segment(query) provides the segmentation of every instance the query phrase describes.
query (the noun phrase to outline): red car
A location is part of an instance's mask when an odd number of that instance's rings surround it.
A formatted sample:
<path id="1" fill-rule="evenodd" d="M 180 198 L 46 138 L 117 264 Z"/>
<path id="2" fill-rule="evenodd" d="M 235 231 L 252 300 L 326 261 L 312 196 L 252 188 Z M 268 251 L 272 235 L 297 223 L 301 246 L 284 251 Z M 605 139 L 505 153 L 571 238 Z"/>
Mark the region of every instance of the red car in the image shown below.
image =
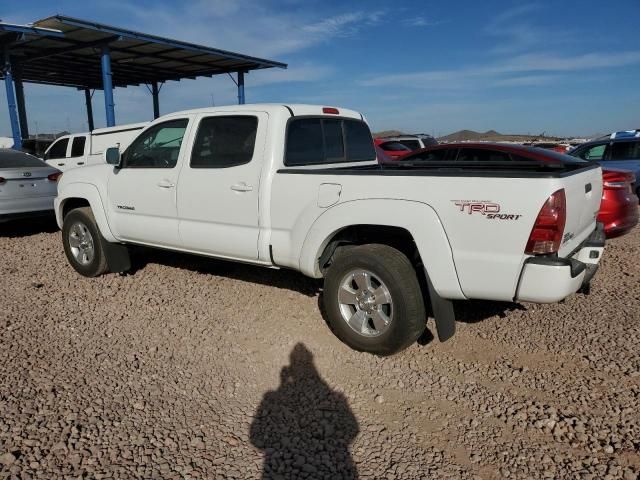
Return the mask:
<path id="1" fill-rule="evenodd" d="M 394 160 L 398 160 L 412 153 L 412 150 L 401 143 L 397 141 L 375 138 L 374 141 L 375 146 L 379 147 L 380 149 L 384 151 L 386 155 L 390 157 Z"/>
<path id="2" fill-rule="evenodd" d="M 639 200 L 634 191 L 633 187 L 636 181 L 634 173 L 630 171 L 624 170 L 607 168 L 603 170 L 603 195 L 598 220 L 604 223 L 606 238 L 612 238 L 623 235 L 633 228 L 638 222 L 639 213 L 638 204 Z"/>
<path id="3" fill-rule="evenodd" d="M 574 158 L 554 151 L 519 145 L 488 143 L 466 143 L 462 144 L 443 144 L 415 151 L 410 155 L 402 157 L 402 161 L 443 161 L 447 162 L 464 161 L 481 161 L 494 162 L 531 160 L 548 162 L 569 161 Z M 636 179 L 634 173 L 626 170 L 610 169 L 603 169 L 603 195 L 598 220 L 604 224 L 605 232 L 608 239 L 620 236 L 630 231 L 637 225 L 639 220 L 638 197 L 634 192 L 634 186 Z"/>

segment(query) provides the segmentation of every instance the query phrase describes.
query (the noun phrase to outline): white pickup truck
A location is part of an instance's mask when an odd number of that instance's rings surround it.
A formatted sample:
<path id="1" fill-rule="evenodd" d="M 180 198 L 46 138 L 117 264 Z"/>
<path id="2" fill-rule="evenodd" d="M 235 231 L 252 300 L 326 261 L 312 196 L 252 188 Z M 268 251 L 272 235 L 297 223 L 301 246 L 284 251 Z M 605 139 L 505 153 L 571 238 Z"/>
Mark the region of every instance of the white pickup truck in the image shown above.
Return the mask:
<path id="1" fill-rule="evenodd" d="M 55 140 L 44 153 L 44 161 L 52 167 L 62 171 L 78 167 L 104 163 L 104 152 L 108 147 L 118 146 L 123 149 L 129 145 L 130 141 L 138 135 L 143 128 L 147 126 L 148 122 L 95 129 L 91 132 L 64 135 Z"/>
<path id="2" fill-rule="evenodd" d="M 602 191 L 602 170 L 593 163 L 569 159 L 552 163 L 524 161 L 467 164 L 443 162 L 419 165 L 378 165 L 369 129 L 361 114 L 350 110 L 308 105 L 244 105 L 184 111 L 163 116 L 146 127 L 124 152 L 108 148 L 105 164 L 70 170 L 61 177 L 55 208 L 68 261 L 82 276 L 97 276 L 107 271 L 122 272 L 130 268 L 127 245 L 144 245 L 276 268 L 295 269 L 310 277 L 324 278 L 323 299 L 327 321 L 339 338 L 355 349 L 387 356 L 412 344 L 426 328 L 427 306 L 432 308 L 440 341 L 451 337 L 455 330 L 453 300 L 476 299 L 540 302 L 558 302 L 588 284 L 603 253 L 604 237 L 596 222 Z"/>

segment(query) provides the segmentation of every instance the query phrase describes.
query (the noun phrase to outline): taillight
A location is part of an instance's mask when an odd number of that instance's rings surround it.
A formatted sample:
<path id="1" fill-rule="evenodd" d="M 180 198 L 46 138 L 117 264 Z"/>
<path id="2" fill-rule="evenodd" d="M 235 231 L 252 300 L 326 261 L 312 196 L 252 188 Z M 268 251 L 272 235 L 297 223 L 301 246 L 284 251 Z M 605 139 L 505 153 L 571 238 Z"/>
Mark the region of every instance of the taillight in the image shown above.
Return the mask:
<path id="1" fill-rule="evenodd" d="M 6 179 L 2 177 L 0 177 L 0 185 L 4 184 L 6 181 Z"/>
<path id="2" fill-rule="evenodd" d="M 631 186 L 635 181 L 635 176 L 633 172 L 615 171 L 603 171 L 603 187 L 610 189 L 618 189 L 622 190 L 629 189 L 631 192 Z"/>
<path id="3" fill-rule="evenodd" d="M 322 111 L 326 114 L 333 114 L 337 115 L 339 114 L 339 110 L 337 108 L 331 107 L 323 107 Z"/>
<path id="4" fill-rule="evenodd" d="M 62 176 L 62 172 L 57 172 L 51 174 L 47 177 L 49 181 L 58 181 L 61 176 Z"/>
<path id="5" fill-rule="evenodd" d="M 552 194 L 547 200 L 540 211 L 533 227 L 526 246 L 525 253 L 530 255 L 556 253 L 559 249 L 564 231 L 566 220 L 566 197 L 564 189 L 560 189 Z"/>

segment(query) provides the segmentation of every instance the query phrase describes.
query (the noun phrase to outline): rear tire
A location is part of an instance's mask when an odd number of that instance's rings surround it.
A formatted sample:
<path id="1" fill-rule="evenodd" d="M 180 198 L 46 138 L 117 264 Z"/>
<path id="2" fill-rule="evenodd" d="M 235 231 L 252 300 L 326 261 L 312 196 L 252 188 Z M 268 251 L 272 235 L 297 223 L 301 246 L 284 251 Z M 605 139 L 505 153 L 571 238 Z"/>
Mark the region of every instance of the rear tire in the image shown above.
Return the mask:
<path id="1" fill-rule="evenodd" d="M 81 207 L 73 210 L 66 215 L 63 222 L 62 234 L 64 250 L 69 263 L 77 272 L 86 277 L 95 277 L 107 272 L 107 260 L 102 247 L 102 238 L 90 207 Z"/>
<path id="2" fill-rule="evenodd" d="M 401 252 L 387 245 L 370 244 L 361 246 L 347 247 L 337 253 L 325 276 L 323 298 L 327 321 L 338 338 L 353 349 L 384 356 L 396 353 L 408 347 L 418 339 L 426 327 L 426 315 L 423 297 L 416 273 L 409 259 Z"/>

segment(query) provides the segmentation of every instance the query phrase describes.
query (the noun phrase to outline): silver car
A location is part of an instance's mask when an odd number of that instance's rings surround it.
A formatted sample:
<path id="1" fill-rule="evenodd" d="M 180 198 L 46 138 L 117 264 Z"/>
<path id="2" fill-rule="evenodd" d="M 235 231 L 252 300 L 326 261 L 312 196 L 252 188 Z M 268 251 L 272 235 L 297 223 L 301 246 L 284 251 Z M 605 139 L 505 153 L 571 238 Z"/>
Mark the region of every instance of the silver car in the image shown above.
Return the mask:
<path id="1" fill-rule="evenodd" d="M 29 154 L 10 149 L 0 149 L 0 223 L 13 219 L 49 215 L 53 214 L 53 201 L 57 194 L 57 180 L 62 173 L 38 158 Z"/>

